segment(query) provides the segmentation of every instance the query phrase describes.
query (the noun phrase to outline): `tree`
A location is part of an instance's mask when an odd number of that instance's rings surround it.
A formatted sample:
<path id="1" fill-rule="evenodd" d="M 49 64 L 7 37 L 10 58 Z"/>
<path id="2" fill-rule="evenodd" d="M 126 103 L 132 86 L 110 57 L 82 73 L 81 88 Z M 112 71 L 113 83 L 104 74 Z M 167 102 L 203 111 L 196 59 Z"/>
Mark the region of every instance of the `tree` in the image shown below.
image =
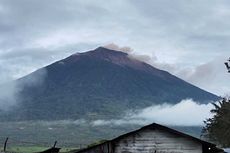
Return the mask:
<path id="1" fill-rule="evenodd" d="M 230 147 L 230 99 L 228 98 L 224 98 L 218 103 L 213 103 L 214 107 L 215 108 L 210 111 L 215 115 L 213 117 L 208 119 L 205 122 L 204 120 L 205 126 L 203 129 L 203 136 L 204 136 L 209 139 L 218 143 L 224 147 Z M 230 57 L 227 62 L 223 63 L 225 64 L 228 71 L 229 73 L 230 71 Z"/>
<path id="2" fill-rule="evenodd" d="M 208 119 L 205 122 L 204 120 L 205 126 L 203 129 L 203 136 L 213 141 L 217 142 L 224 147 L 230 147 L 230 100 L 226 98 L 223 98 L 218 104 L 214 103 L 213 102 L 214 107 L 215 108 L 210 111 L 215 115 L 213 117 Z"/>

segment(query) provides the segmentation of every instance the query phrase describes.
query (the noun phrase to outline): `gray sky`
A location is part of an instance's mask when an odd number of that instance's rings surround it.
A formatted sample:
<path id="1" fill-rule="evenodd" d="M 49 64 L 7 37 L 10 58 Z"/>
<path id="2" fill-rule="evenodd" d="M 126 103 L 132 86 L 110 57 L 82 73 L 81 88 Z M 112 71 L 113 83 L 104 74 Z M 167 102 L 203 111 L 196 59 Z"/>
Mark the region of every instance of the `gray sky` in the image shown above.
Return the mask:
<path id="1" fill-rule="evenodd" d="M 75 52 L 84 51 L 108 44 L 113 43 L 122 47 L 127 45 L 133 49 L 132 54 L 138 55 L 145 55 L 147 62 L 155 66 L 168 71 L 202 88 L 217 94 L 222 95 L 230 93 L 230 74 L 227 73 L 223 63 L 230 55 L 230 0 L 192 0 L 188 1 L 182 0 L 118 0 L 114 1 L 106 0 L 13 0 L 0 0 L 0 77 L 1 83 L 7 81 L 18 78 L 55 61 L 63 58 Z"/>

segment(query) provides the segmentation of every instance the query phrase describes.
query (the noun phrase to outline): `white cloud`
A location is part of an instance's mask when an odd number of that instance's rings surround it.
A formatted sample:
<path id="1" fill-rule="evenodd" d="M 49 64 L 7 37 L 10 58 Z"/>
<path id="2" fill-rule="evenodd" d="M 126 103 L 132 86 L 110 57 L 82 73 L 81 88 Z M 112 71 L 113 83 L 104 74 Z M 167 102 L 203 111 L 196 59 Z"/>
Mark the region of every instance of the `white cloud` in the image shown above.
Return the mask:
<path id="1" fill-rule="evenodd" d="M 109 125 L 113 125 L 132 124 L 143 125 L 150 124 L 154 122 L 167 125 L 171 125 L 192 126 L 202 126 L 205 119 L 212 117 L 210 110 L 214 108 L 212 104 L 211 103 L 207 104 L 200 104 L 190 99 L 186 99 L 188 100 L 183 100 L 179 103 L 174 105 L 165 104 L 148 107 L 144 109 L 135 111 L 135 113 L 133 112 L 128 113 L 123 119 L 103 120 L 97 120 L 92 122 L 92 125 L 96 126 Z"/>
<path id="2" fill-rule="evenodd" d="M 46 126 L 62 125 L 82 125 L 87 123 L 87 121 L 83 119 L 79 119 L 77 120 L 64 120 L 50 121 L 32 121 L 31 125 L 32 124 L 38 124 Z"/>
<path id="3" fill-rule="evenodd" d="M 0 88 L 0 110 L 2 111 L 6 111 L 8 110 L 17 104 L 18 104 L 19 100 L 19 96 L 18 93 L 20 90 L 20 89 L 17 84 L 13 83 L 8 83 L 7 86 L 1 87 Z"/>
<path id="4" fill-rule="evenodd" d="M 20 95 L 20 91 L 22 91 L 25 86 L 38 86 L 43 84 L 45 79 L 47 75 L 47 73 L 46 69 L 41 69 L 39 70 L 34 72 L 29 76 L 23 79 L 18 82 L 7 82 L 3 84 L 0 85 L 0 110 L 7 111 L 19 105 L 21 100 L 24 98 L 24 97 Z"/>
<path id="5" fill-rule="evenodd" d="M 82 119 L 74 120 L 68 120 L 46 121 L 33 121 L 29 124 L 40 124 L 45 126 L 66 125 L 74 125 L 79 126 L 77 125 L 96 126 L 114 126 L 133 125 L 137 125 L 142 126 L 153 123 L 157 123 L 172 126 L 202 126 L 204 125 L 203 121 L 213 116 L 213 114 L 209 111 L 214 108 L 212 104 L 211 103 L 205 104 L 201 104 L 192 100 L 193 99 L 186 99 L 174 105 L 171 105 L 166 103 L 159 105 L 154 105 L 143 109 L 137 110 L 130 110 L 126 112 L 128 112 L 123 118 L 117 119 L 103 120 L 105 119 L 91 120 L 87 120 L 83 118 Z"/>

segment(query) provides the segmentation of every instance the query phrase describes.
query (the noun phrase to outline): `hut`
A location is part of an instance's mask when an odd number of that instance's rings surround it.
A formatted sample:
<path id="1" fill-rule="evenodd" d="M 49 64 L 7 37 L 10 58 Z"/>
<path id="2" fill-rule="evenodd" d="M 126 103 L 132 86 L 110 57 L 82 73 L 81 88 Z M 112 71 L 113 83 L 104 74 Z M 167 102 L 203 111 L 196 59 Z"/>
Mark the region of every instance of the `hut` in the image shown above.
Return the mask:
<path id="1" fill-rule="evenodd" d="M 215 144 L 202 140 L 186 134 L 167 127 L 159 124 L 154 123 L 143 127 L 139 129 L 122 135 L 116 138 L 91 147 L 76 151 L 73 153 L 224 153 L 224 151 L 216 146 Z"/>

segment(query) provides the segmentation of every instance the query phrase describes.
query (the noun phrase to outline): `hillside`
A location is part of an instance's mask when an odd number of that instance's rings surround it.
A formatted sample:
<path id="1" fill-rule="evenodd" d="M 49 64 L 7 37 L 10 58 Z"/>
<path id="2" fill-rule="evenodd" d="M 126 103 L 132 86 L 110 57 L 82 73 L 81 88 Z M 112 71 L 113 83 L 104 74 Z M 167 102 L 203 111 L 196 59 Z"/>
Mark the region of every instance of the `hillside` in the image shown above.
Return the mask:
<path id="1" fill-rule="evenodd" d="M 84 53 L 78 53 L 40 69 L 15 81 L 22 88 L 18 94 L 20 97 L 20 104 L 12 110 L 7 112 L 7 114 L 1 115 L 3 120 L 50 120 L 73 119 L 79 119 L 83 118 L 92 119 L 119 118 L 126 110 L 144 108 L 156 104 L 160 104 L 165 102 L 174 104 L 186 98 L 191 98 L 202 103 L 206 103 L 213 100 L 217 100 L 218 97 L 186 82 L 176 77 L 165 71 L 160 70 L 145 63 L 129 57 L 126 53 L 111 50 L 101 47 Z M 32 80 L 36 77 L 36 83 Z"/>

